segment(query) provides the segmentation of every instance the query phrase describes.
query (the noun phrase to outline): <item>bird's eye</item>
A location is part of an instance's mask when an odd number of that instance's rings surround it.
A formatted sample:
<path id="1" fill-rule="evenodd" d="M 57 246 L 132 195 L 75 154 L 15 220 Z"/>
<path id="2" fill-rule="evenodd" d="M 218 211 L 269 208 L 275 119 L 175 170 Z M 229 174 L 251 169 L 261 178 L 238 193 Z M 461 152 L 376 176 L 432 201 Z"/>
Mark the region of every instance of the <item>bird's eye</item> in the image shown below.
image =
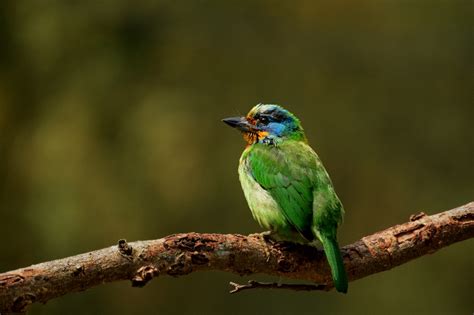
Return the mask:
<path id="1" fill-rule="evenodd" d="M 260 116 L 262 117 L 258 117 L 260 118 L 258 119 L 260 123 L 265 124 L 266 124 L 270 121 L 269 120 L 267 117 L 263 116 Z"/>

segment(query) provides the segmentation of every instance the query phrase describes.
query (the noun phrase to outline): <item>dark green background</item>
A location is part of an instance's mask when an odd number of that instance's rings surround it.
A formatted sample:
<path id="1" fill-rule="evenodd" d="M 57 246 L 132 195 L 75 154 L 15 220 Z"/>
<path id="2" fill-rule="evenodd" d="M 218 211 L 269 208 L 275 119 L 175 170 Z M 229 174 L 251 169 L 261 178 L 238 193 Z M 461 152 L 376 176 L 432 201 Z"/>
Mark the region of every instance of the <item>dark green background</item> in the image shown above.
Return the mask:
<path id="1" fill-rule="evenodd" d="M 432 214 L 474 200 L 474 152 L 472 88 L 472 1 L 355 1 L 351 2 L 279 1 L 47 1 L 1 0 L 0 5 L 0 212 L 2 248 L 0 272 L 108 246 L 123 238 L 133 240 L 158 238 L 172 233 L 189 231 L 245 234 L 260 231 L 249 212 L 238 182 L 237 162 L 244 145 L 240 135 L 220 122 L 221 118 L 245 113 L 258 102 L 283 104 L 301 118 L 310 142 L 323 160 L 346 207 L 345 223 L 340 230 L 340 242 L 345 245 L 373 232 L 407 220 L 411 213 L 422 211 Z M 142 289 L 131 288 L 129 282 L 114 283 L 33 306 L 31 314 L 271 314 L 404 314 L 471 314 L 474 309 L 474 243 L 466 241 L 397 268 L 350 284 L 349 294 L 258 291 L 229 296 L 228 281 L 246 281 L 237 276 L 219 272 L 199 273 L 176 279 L 165 277 L 157 279 Z"/>

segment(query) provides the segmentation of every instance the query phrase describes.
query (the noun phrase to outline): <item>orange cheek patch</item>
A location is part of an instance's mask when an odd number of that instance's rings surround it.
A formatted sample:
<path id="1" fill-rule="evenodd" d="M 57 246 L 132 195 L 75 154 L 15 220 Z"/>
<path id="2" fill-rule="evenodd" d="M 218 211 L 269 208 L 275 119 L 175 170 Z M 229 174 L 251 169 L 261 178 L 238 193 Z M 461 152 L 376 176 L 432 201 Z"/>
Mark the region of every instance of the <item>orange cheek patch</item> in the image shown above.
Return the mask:
<path id="1" fill-rule="evenodd" d="M 243 137 L 247 143 L 248 144 L 250 145 L 251 144 L 255 143 L 257 139 L 257 135 L 253 133 L 243 133 Z"/>
<path id="2" fill-rule="evenodd" d="M 243 137 L 245 140 L 249 145 L 253 144 L 257 142 L 257 140 L 261 140 L 268 136 L 269 132 L 264 131 L 260 131 L 257 133 L 247 132 L 243 133 Z"/>
<path id="3" fill-rule="evenodd" d="M 269 132 L 265 131 L 261 131 L 259 132 L 258 133 L 258 138 L 259 140 L 264 139 L 267 135 L 268 137 Z"/>

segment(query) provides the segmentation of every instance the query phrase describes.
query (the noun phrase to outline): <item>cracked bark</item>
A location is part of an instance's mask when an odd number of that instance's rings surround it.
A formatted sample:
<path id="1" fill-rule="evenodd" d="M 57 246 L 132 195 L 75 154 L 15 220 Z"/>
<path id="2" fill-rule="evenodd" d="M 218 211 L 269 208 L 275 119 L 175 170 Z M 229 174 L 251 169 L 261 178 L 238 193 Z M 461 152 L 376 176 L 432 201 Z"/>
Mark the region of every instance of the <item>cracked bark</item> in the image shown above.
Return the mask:
<path id="1" fill-rule="evenodd" d="M 38 264 L 0 274 L 0 313 L 24 312 L 29 304 L 37 302 L 45 303 L 49 300 L 70 292 L 82 291 L 103 283 L 121 280 L 131 280 L 133 286 L 141 287 L 156 276 L 181 276 L 197 271 L 221 270 L 243 275 L 262 273 L 270 275 L 309 281 L 319 284 L 326 290 L 330 290 L 332 286 L 330 272 L 323 251 L 311 247 L 285 243 L 266 243 L 262 238 L 255 235 L 183 233 L 168 236 L 161 239 L 128 243 L 124 240 L 120 240 L 118 245 L 70 257 Z M 421 256 L 433 253 L 443 247 L 474 237 L 474 201 L 461 207 L 430 216 L 421 213 L 410 217 L 410 221 L 367 236 L 356 242 L 341 248 L 349 280 L 353 281 L 375 273 L 382 272 Z M 267 284 L 254 284 L 255 287 L 278 287 L 283 285 Z M 243 285 L 233 284 L 248 287 L 252 284 Z"/>

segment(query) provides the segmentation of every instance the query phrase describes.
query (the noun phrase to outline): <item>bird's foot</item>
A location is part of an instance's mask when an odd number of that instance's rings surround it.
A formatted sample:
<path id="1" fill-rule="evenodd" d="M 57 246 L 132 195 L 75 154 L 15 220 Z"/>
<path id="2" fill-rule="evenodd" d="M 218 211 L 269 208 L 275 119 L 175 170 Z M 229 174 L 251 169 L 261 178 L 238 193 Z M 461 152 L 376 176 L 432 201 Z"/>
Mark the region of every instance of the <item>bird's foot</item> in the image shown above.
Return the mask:
<path id="1" fill-rule="evenodd" d="M 272 237 L 273 234 L 274 236 L 274 232 L 270 231 L 266 231 L 261 233 L 250 234 L 249 236 L 255 237 L 259 239 L 265 243 L 275 244 L 276 242 Z M 264 249 L 267 262 L 269 261 L 270 257 L 270 250 L 268 246 L 265 246 Z"/>
<path id="2" fill-rule="evenodd" d="M 274 243 L 278 242 L 274 239 L 275 233 L 271 231 L 263 231 L 265 232 L 251 234 L 248 236 L 257 238 L 266 243 L 276 244 Z"/>
<path id="3" fill-rule="evenodd" d="M 261 233 L 260 232 L 261 237 L 265 242 L 272 243 L 272 244 L 276 243 L 276 240 L 274 239 L 275 233 L 271 231 L 266 231 Z"/>

